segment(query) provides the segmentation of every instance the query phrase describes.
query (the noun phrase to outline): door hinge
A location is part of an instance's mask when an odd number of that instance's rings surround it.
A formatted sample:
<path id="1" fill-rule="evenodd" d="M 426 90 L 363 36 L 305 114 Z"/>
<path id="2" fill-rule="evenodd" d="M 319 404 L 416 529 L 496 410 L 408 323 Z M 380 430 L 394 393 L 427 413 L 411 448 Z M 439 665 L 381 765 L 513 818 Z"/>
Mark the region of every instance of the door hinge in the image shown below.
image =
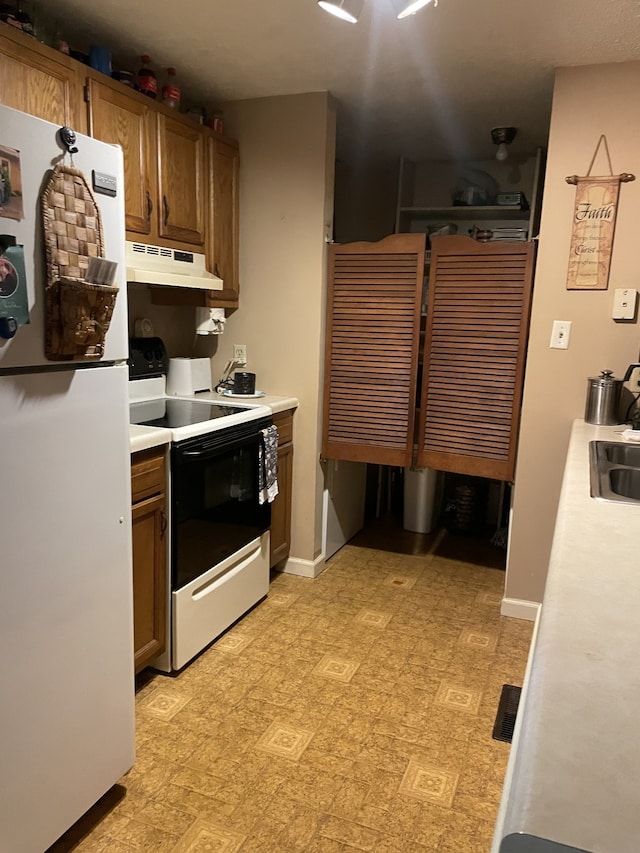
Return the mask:
<path id="1" fill-rule="evenodd" d="M 90 95 L 90 89 L 88 84 L 85 84 L 83 88 L 84 96 L 84 101 L 89 104 L 91 100 Z"/>

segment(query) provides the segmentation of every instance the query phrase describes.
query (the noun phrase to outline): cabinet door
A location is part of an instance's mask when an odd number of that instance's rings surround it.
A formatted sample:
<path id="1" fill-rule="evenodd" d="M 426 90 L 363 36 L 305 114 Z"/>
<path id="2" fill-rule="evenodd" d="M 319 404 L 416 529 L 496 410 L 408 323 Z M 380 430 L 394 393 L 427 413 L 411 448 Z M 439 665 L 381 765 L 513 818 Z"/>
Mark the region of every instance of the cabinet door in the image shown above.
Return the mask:
<path id="1" fill-rule="evenodd" d="M 391 235 L 377 243 L 358 243 L 330 246 L 323 437 L 322 457 L 398 466 L 410 466 L 413 449 L 414 421 L 418 358 L 420 311 L 424 272 L 425 234 Z"/>
<path id="2" fill-rule="evenodd" d="M 420 413 L 418 466 L 506 481 L 513 479 L 528 332 L 535 243 L 480 243 L 467 237 L 433 237 Z"/>
<path id="3" fill-rule="evenodd" d="M 271 556 L 270 563 L 271 568 L 289 556 L 290 544 L 293 471 L 293 415 L 291 411 L 284 411 L 273 415 L 273 421 L 278 430 L 279 435 L 278 456 L 278 495 L 271 505 L 270 552 Z"/>
<path id="4" fill-rule="evenodd" d="M 204 131 L 200 128 L 158 113 L 159 187 L 159 196 L 161 207 L 159 214 L 159 232 L 160 236 L 202 246 L 204 242 Z"/>
<path id="5" fill-rule="evenodd" d="M 165 649 L 166 583 L 166 561 L 165 532 L 167 523 L 164 509 L 165 497 L 161 494 L 135 504 L 132 511 L 133 566 L 134 624 L 134 641 L 135 667 L 136 673 Z"/>
<path id="6" fill-rule="evenodd" d="M 153 200 L 156 196 L 155 159 L 151 146 L 153 142 L 152 129 L 156 116 L 140 101 L 127 95 L 126 91 L 119 91 L 92 79 L 88 81 L 89 91 L 89 125 L 91 135 L 105 142 L 119 144 L 123 150 L 124 160 L 126 229 L 131 232 L 148 235 L 152 232 Z"/>
<path id="7" fill-rule="evenodd" d="M 79 106 L 81 102 L 81 83 L 76 76 L 75 63 L 63 55 L 59 55 L 21 34 L 6 34 L 0 34 L 0 103 L 60 125 L 69 125 L 80 131 L 86 127 L 81 120 Z M 7 26 L 3 26 L 3 30 L 12 30 Z"/>
<path id="8" fill-rule="evenodd" d="M 270 552 L 271 556 L 270 563 L 272 567 L 289 556 L 290 546 L 291 512 L 293 465 L 293 444 L 290 443 L 278 448 L 278 482 L 279 494 L 273 502 L 271 508 L 272 512 L 270 534 Z"/>
<path id="9" fill-rule="evenodd" d="M 239 161 L 238 146 L 233 142 L 210 137 L 207 141 L 208 165 L 210 186 L 209 203 L 208 263 L 210 270 L 221 277 L 224 282 L 224 290 L 211 293 L 212 301 L 229 300 L 238 300 L 239 294 L 239 208 L 238 201 Z"/>

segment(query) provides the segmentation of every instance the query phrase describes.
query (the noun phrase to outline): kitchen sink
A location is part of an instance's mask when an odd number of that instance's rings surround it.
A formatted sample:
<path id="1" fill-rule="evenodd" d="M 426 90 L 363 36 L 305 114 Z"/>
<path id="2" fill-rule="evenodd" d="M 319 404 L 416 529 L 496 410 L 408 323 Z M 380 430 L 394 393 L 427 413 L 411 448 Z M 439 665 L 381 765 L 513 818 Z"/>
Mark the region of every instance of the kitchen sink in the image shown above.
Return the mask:
<path id="1" fill-rule="evenodd" d="M 629 503 L 640 503 L 640 447 L 619 442 L 591 441 L 590 446 L 590 473 L 591 493 L 592 497 L 604 500 Z"/>
<path id="2" fill-rule="evenodd" d="M 597 442 L 597 444 L 605 444 L 605 454 L 608 461 L 614 463 L 636 468 L 640 468 L 640 446 L 636 446 L 620 443 L 613 443 Z"/>
<path id="3" fill-rule="evenodd" d="M 614 468 L 609 471 L 609 478 L 611 489 L 615 494 L 632 499 L 635 501 L 640 501 L 640 468 Z"/>

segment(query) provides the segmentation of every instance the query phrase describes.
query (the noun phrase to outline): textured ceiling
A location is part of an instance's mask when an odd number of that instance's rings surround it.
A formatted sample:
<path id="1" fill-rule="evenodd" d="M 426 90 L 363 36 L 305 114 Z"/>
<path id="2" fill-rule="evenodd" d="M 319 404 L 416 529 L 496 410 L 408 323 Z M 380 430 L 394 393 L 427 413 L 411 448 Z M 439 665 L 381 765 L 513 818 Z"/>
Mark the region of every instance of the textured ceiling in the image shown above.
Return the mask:
<path id="1" fill-rule="evenodd" d="M 338 156 L 344 160 L 406 156 L 421 159 L 481 158 L 494 156 L 489 131 L 492 126 L 513 125 L 519 129 L 511 153 L 526 154 L 546 143 L 555 67 L 640 59 L 640 2 L 636 0 L 443 0 L 402 21 L 395 20 L 391 0 L 367 0 L 359 24 L 351 25 L 324 13 L 313 0 L 182 0 L 178 3 L 120 0 L 89 4 L 84 0 L 55 0 L 55 13 L 77 44 L 102 43 L 111 46 L 117 65 L 136 71 L 138 54 L 150 52 L 156 69 L 176 65 L 185 91 L 209 107 L 233 100 L 325 90 L 332 92 L 338 103 Z"/>

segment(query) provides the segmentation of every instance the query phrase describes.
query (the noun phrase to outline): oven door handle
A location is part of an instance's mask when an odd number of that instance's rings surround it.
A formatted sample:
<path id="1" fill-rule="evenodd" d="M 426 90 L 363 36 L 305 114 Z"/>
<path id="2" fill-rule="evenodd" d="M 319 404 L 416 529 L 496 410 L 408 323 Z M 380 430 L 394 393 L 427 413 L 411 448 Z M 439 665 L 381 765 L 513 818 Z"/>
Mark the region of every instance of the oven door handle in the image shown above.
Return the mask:
<path id="1" fill-rule="evenodd" d="M 256 439 L 253 437 L 221 443 L 207 449 L 199 450 L 183 450 L 179 451 L 180 458 L 191 460 L 196 460 L 200 459 L 204 460 L 214 458 L 222 453 L 255 445 Z"/>

